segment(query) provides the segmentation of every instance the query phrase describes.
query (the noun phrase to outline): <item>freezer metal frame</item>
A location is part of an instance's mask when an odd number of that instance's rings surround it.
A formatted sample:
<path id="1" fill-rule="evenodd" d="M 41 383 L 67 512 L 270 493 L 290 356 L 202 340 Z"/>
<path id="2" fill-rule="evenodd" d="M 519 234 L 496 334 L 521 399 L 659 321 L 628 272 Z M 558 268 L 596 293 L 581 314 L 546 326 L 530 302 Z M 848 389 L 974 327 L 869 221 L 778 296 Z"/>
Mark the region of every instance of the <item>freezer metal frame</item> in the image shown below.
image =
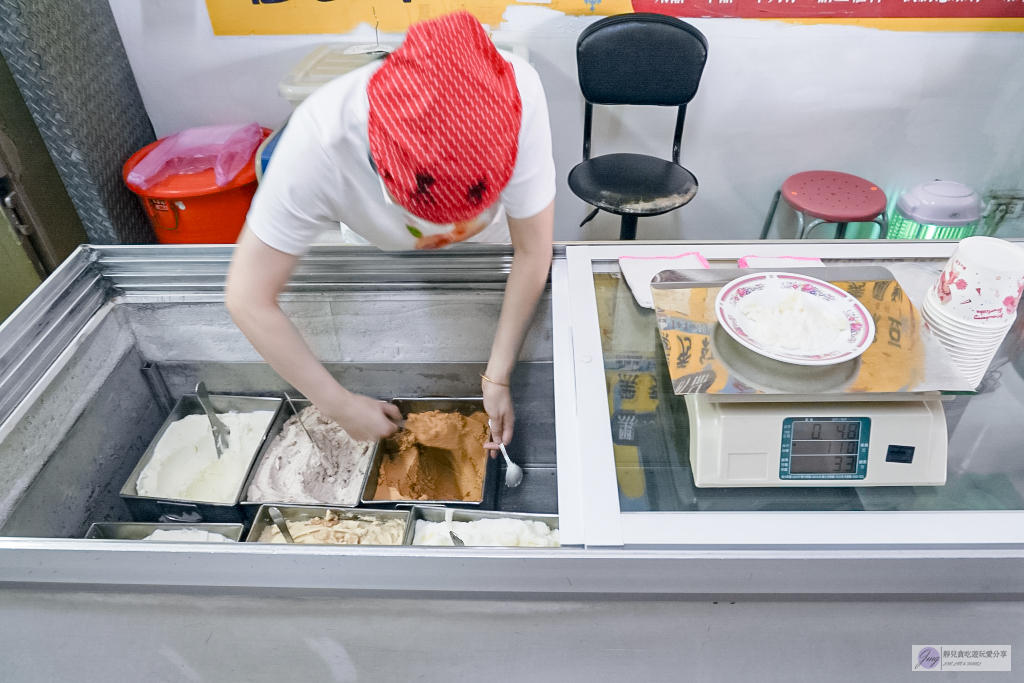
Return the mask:
<path id="1" fill-rule="evenodd" d="M 848 596 L 911 595 L 1024 596 L 1024 517 L 1019 513 L 624 513 L 619 511 L 593 277 L 593 263 L 625 255 L 663 255 L 698 249 L 711 260 L 733 260 L 749 253 L 843 258 L 944 258 L 953 251 L 953 243 L 931 242 L 803 242 L 601 243 L 557 245 L 552 272 L 551 341 L 553 355 L 561 549 L 532 549 L 527 558 L 515 549 L 467 548 L 296 546 L 249 544 L 145 544 L 77 539 L 0 537 L 0 584 L 43 585 L 259 589 L 415 591 L 491 594 L 809 595 Z M 233 247 L 117 247 L 81 247 L 0 329 L 0 436 L 10 432 L 119 302 L 222 302 L 224 278 Z M 373 249 L 317 247 L 301 262 L 289 292 L 313 297 L 339 291 L 503 290 L 512 252 L 506 246 L 466 247 L 435 254 L 385 254 Z M 840 525 L 842 543 L 826 543 L 825 525 Z M 941 526 L 942 536 L 913 536 L 927 526 Z"/>

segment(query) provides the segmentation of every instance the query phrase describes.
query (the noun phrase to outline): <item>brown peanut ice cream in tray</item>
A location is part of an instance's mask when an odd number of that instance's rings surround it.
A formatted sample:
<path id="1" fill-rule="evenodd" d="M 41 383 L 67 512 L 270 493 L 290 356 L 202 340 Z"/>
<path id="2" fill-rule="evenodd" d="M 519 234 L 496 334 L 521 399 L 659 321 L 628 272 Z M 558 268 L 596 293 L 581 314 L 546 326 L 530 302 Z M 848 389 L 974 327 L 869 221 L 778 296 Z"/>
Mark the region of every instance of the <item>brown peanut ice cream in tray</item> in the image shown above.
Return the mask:
<path id="1" fill-rule="evenodd" d="M 433 410 L 409 414 L 404 429 L 382 441 L 379 472 L 373 500 L 458 501 L 482 501 L 488 456 L 483 446 L 487 439 L 488 428 L 486 412 L 475 412 L 467 416 L 459 413 Z"/>

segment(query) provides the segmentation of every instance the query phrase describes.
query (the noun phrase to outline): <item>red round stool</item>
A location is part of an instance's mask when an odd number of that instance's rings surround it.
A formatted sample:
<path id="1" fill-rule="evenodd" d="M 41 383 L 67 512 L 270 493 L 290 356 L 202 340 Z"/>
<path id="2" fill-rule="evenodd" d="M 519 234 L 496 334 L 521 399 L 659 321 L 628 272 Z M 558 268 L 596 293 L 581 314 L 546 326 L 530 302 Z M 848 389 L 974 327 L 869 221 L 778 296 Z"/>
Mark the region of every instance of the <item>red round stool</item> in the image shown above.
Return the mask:
<path id="1" fill-rule="evenodd" d="M 843 239 L 849 222 L 874 222 L 880 226 L 880 238 L 886 238 L 887 228 L 885 213 L 887 202 L 886 194 L 876 185 L 858 176 L 839 172 L 815 170 L 794 174 L 784 181 L 780 190 L 776 192 L 761 232 L 760 239 L 766 239 L 781 196 L 797 212 L 799 225 L 798 238 L 802 238 L 820 224 L 837 223 L 835 239 Z M 804 216 L 813 218 L 805 227 Z"/>

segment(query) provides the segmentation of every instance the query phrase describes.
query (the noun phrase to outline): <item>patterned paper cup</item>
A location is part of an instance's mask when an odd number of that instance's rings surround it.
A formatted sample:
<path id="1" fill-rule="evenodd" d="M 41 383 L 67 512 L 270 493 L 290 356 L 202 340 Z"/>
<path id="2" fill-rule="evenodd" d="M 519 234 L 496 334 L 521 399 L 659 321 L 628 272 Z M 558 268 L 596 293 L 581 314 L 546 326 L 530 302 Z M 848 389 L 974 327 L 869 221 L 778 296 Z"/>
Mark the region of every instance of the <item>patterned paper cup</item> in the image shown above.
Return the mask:
<path id="1" fill-rule="evenodd" d="M 990 360 L 993 354 L 997 352 L 998 347 L 992 347 L 979 354 L 972 353 L 968 354 L 962 354 L 953 349 L 947 349 L 948 355 L 959 365 L 967 365 L 985 362 L 986 363 Z"/>
<path id="2" fill-rule="evenodd" d="M 1002 337 L 991 340 L 975 341 L 949 337 L 933 330 L 935 335 L 951 355 L 955 354 L 961 357 L 982 357 L 991 351 L 999 348 L 1002 342 Z"/>
<path id="3" fill-rule="evenodd" d="M 949 357 L 956 361 L 956 365 L 967 365 L 980 364 L 981 361 L 986 363 L 992 359 L 992 354 L 996 352 L 999 348 L 997 345 L 996 347 L 987 349 L 981 353 L 958 353 L 957 351 L 948 349 Z"/>
<path id="4" fill-rule="evenodd" d="M 1003 240 L 989 237 L 976 236 L 961 240 L 933 288 L 940 310 L 951 317 L 986 327 L 1006 327 L 1014 318 L 1024 285 L 1024 249 Z"/>
<path id="5" fill-rule="evenodd" d="M 931 332 L 942 344 L 950 358 L 974 388 L 980 383 L 992 359 L 1000 347 L 1010 327 L 988 328 L 954 321 L 949 316 L 934 311 L 933 294 L 930 293 L 920 311 Z"/>
<path id="6" fill-rule="evenodd" d="M 955 364 L 968 381 L 975 387 L 980 383 L 988 369 L 991 362 L 996 353 L 996 349 L 992 349 L 986 356 L 980 359 L 959 359 L 954 354 L 950 354 Z"/>
<path id="7" fill-rule="evenodd" d="M 974 334 L 984 334 L 989 333 L 994 334 L 1002 330 L 1009 329 L 1013 324 L 1016 315 L 1007 316 L 1002 325 L 986 325 L 953 316 L 941 306 L 935 288 L 930 288 L 926 292 L 921 310 L 928 312 L 933 318 L 941 322 L 948 327 Z"/>
<path id="8" fill-rule="evenodd" d="M 967 339 L 983 340 L 997 338 L 1001 338 L 1012 325 L 1012 319 L 1002 326 L 981 326 L 954 318 L 943 312 L 938 307 L 937 300 L 933 292 L 928 292 L 924 304 L 920 309 L 920 313 L 932 329 L 953 336 L 957 336 Z"/>
<path id="9" fill-rule="evenodd" d="M 985 356 L 990 352 L 998 348 L 1001 344 L 1000 341 L 980 343 L 976 345 L 958 345 L 959 343 L 939 337 L 940 341 L 950 354 L 963 358 L 980 358 Z"/>
<path id="10" fill-rule="evenodd" d="M 965 374 L 971 374 L 982 373 L 987 370 L 991 362 L 991 357 L 981 362 L 974 364 L 962 364 L 957 367 Z"/>

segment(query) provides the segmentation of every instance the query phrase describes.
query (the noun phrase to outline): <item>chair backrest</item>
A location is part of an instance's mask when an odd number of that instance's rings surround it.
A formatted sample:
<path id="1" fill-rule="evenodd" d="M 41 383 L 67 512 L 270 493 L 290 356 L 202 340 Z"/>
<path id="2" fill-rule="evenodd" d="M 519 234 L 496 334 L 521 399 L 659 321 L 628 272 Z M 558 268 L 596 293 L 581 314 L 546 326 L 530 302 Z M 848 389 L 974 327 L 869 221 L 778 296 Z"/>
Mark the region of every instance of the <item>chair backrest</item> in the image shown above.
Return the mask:
<path id="1" fill-rule="evenodd" d="M 691 101 L 696 93 L 707 58 L 707 40 L 696 28 L 678 19 L 658 14 L 634 13 L 613 16 L 597 21 L 581 33 L 577 43 L 578 78 L 582 92 L 588 103 L 607 105 L 644 105 L 681 106 Z"/>

